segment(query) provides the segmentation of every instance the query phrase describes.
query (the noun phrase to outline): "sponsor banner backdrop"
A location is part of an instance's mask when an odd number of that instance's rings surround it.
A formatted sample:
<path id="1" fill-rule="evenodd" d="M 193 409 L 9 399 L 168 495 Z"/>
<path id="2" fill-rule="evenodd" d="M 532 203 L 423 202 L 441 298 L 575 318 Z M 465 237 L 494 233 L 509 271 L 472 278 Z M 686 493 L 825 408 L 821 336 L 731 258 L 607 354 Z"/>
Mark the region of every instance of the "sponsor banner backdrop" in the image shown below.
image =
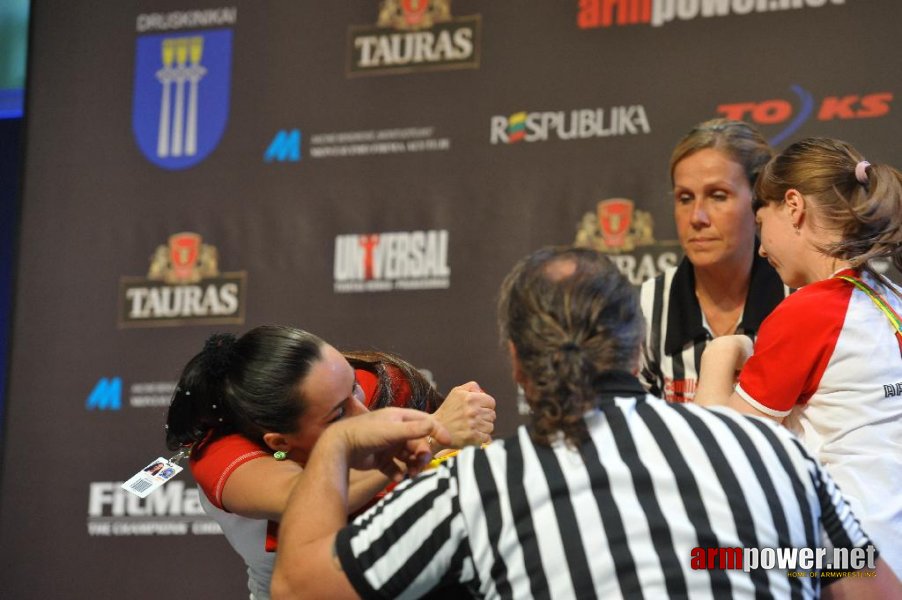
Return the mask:
<path id="1" fill-rule="evenodd" d="M 328 4 L 143 0 L 86 7 L 59 0 L 33 2 L 26 159 L 0 508 L 0 588 L 8 598 L 190 596 L 246 599 L 246 572 L 213 522 L 204 517 L 188 470 L 142 500 L 118 486 L 164 453 L 163 418 L 180 369 L 213 331 L 241 332 L 264 323 L 287 323 L 311 330 L 341 349 L 379 348 L 397 352 L 430 373 L 441 392 L 473 379 L 498 398 L 498 435 L 508 435 L 522 420 L 520 402 L 496 331 L 494 307 L 500 280 L 518 258 L 541 245 L 579 243 L 607 252 L 636 285 L 679 261 L 667 164 L 673 144 L 697 122 L 720 115 L 754 121 L 778 149 L 809 134 L 841 137 L 861 148 L 870 160 L 900 165 L 900 56 L 896 28 L 902 9 L 897 0 L 617 0 L 544 0 L 531 2 L 359 0 Z"/>

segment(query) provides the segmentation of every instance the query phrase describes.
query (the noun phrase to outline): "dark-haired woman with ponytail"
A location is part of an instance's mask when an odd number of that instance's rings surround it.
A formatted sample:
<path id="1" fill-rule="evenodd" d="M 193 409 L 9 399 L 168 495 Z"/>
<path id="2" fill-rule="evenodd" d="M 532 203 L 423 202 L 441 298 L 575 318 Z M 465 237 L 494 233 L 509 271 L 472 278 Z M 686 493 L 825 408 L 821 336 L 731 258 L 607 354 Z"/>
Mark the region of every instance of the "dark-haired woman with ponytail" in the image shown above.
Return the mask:
<path id="1" fill-rule="evenodd" d="M 810 138 L 793 144 L 766 166 L 757 184 L 756 218 L 761 230 L 761 253 L 777 270 L 786 285 L 801 289 L 783 301 L 763 324 L 755 344 L 737 337 L 717 339 L 703 357 L 703 374 L 696 401 L 705 404 L 725 404 L 743 412 L 778 420 L 797 433 L 806 445 L 827 466 L 887 563 L 902 577 L 902 376 L 902 289 L 876 270 L 875 259 L 886 260 L 902 271 L 902 173 L 888 165 L 869 163 L 852 145 L 828 138 Z M 735 372 L 741 367 L 738 383 L 733 391 Z"/>
<path id="2" fill-rule="evenodd" d="M 453 389 L 444 402 L 416 369 L 397 357 L 376 352 L 343 354 L 313 334 L 292 327 L 262 325 L 239 337 L 217 334 L 208 339 L 203 350 L 187 363 L 179 380 L 167 417 L 167 446 L 172 449 L 191 447 L 190 468 L 203 493 L 199 497 L 206 512 L 219 523 L 230 543 L 247 563 L 251 599 L 268 599 L 276 542 L 275 533 L 290 491 L 303 472 L 303 466 L 320 435 L 332 422 L 367 411 L 367 407 L 401 406 L 436 412 L 434 416 L 448 428 L 455 446 L 489 442 L 495 417 L 493 399 L 472 382 Z M 351 472 L 349 502 L 350 513 L 366 505 L 390 482 L 381 472 Z M 434 452 L 443 449 L 431 441 Z"/>

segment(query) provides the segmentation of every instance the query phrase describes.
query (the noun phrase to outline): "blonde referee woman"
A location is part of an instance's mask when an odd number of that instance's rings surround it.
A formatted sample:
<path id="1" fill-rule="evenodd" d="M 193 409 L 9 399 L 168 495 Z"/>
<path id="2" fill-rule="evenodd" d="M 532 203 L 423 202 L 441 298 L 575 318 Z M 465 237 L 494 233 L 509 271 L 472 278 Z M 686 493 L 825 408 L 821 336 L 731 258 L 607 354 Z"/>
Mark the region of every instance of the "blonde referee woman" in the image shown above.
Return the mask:
<path id="1" fill-rule="evenodd" d="M 676 229 L 684 254 L 682 261 L 656 278 L 645 282 L 641 290 L 642 310 L 649 325 L 644 346 L 640 378 L 651 393 L 672 402 L 693 401 L 697 383 L 701 353 L 711 339 L 728 334 L 745 334 L 753 339 L 762 321 L 784 297 L 787 292 L 773 268 L 757 252 L 754 216 L 752 212 L 753 188 L 759 172 L 772 156 L 770 147 L 758 131 L 745 122 L 716 119 L 700 123 L 681 139 L 672 152 L 670 163 Z"/>

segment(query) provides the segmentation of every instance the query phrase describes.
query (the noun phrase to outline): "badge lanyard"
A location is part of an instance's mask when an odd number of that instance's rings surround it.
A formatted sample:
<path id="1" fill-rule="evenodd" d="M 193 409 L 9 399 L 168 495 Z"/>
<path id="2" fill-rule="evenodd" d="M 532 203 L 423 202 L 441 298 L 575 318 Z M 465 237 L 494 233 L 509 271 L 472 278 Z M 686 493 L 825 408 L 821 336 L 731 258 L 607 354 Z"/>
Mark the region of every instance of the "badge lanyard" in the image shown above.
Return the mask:
<path id="1" fill-rule="evenodd" d="M 139 497 L 144 498 L 173 478 L 184 469 L 177 464 L 190 453 L 190 447 L 183 447 L 171 458 L 158 457 L 144 468 L 123 483 L 121 488 Z"/>
<path id="2" fill-rule="evenodd" d="M 887 318 L 892 326 L 900 348 L 900 355 L 902 355 L 902 319 L 879 293 L 859 278 L 843 275 L 837 275 L 836 278 L 844 280 L 852 284 L 868 296 L 875 305 Z"/>

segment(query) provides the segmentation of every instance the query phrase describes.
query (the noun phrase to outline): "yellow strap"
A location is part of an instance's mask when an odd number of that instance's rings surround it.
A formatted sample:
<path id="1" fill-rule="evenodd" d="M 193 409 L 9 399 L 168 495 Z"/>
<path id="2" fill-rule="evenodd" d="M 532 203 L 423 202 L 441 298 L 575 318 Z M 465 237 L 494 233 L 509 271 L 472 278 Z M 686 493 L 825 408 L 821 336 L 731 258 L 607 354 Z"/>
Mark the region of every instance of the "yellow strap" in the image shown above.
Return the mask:
<path id="1" fill-rule="evenodd" d="M 868 285 L 859 279 L 844 275 L 837 275 L 836 277 L 851 283 L 867 295 L 878 308 L 887 318 L 897 333 L 902 333 L 902 321 L 892 308 L 881 295 Z"/>

